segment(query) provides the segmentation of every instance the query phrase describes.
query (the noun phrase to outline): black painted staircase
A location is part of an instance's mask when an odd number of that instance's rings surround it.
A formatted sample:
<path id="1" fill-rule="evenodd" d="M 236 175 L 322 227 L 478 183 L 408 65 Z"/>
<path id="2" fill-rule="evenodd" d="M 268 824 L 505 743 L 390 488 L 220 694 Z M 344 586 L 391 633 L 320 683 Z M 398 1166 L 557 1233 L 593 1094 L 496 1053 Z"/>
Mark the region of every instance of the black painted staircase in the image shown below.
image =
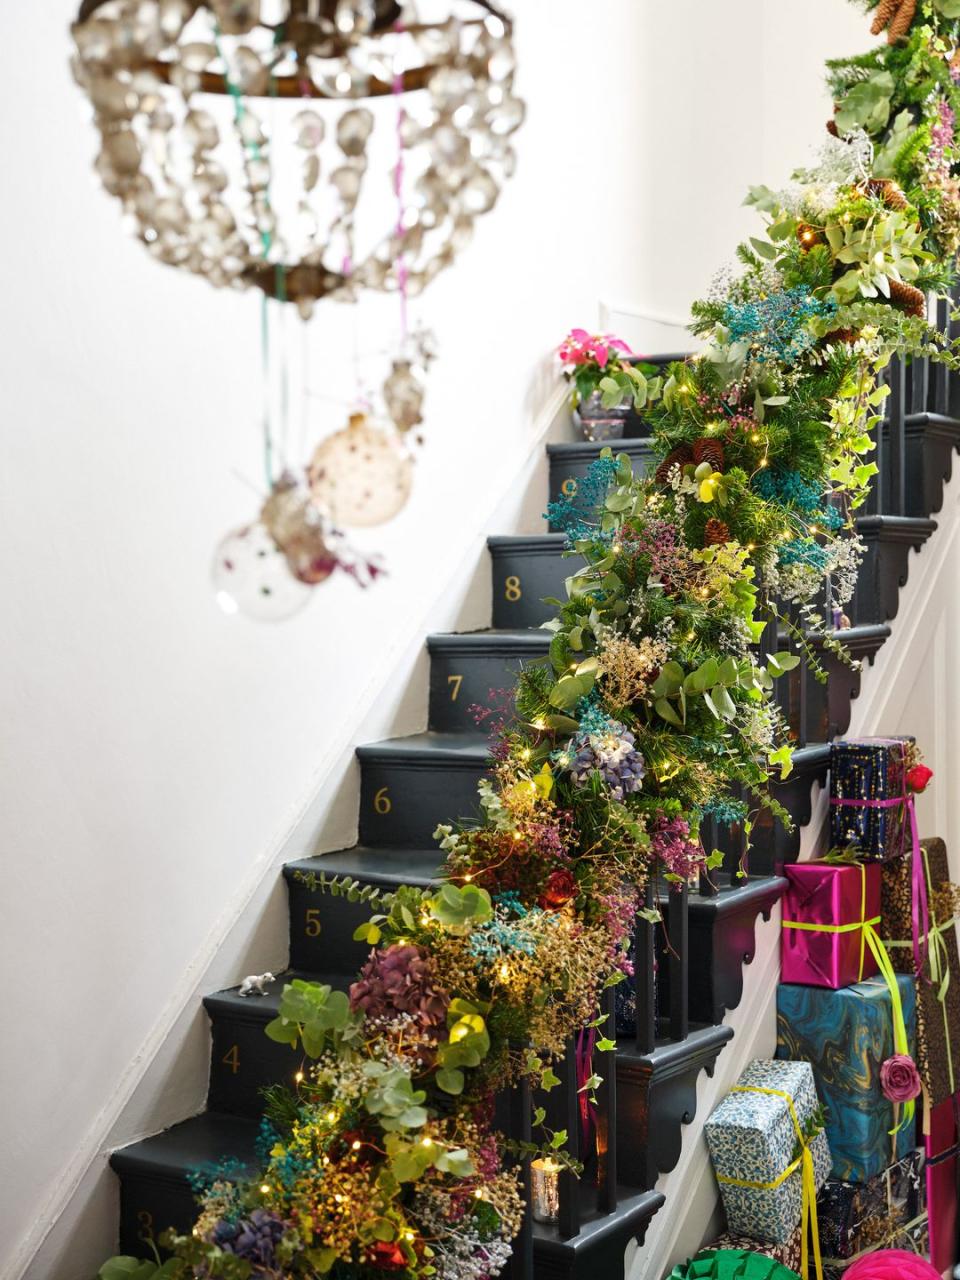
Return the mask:
<path id="1" fill-rule="evenodd" d="M 121 1187 L 120 1251 L 143 1254 L 143 1239 L 170 1226 L 187 1229 L 196 1213 L 188 1175 L 226 1158 L 253 1167 L 263 1085 L 294 1078 L 302 1064 L 298 1052 L 267 1039 L 263 1026 L 275 1015 L 282 983 L 297 975 L 347 987 L 365 958 L 366 948 L 351 937 L 368 908 L 310 890 L 303 875 L 322 871 L 389 888 L 405 882 L 424 886 L 436 877 L 441 860 L 430 836 L 438 823 L 474 812 L 476 783 L 485 769 L 486 743 L 468 711 L 472 703 L 487 703 L 490 690 L 510 686 L 520 665 L 546 654 L 549 636 L 536 628 L 550 614 L 541 597 L 562 595 L 571 564 L 561 558 L 562 534 L 489 538 L 493 585 L 493 629 L 484 632 L 430 636 L 429 726 L 425 733 L 358 747 L 361 772 L 359 844 L 353 849 L 294 862 L 285 868 L 290 912 L 290 972 L 279 976 L 263 999 L 239 997 L 235 989 L 206 997 L 213 1041 L 207 1111 L 111 1156 Z M 648 904 L 659 898 L 666 917 L 666 933 L 641 921 L 637 930 L 638 991 L 635 1034 L 618 1039 L 615 1074 L 601 1100 L 609 1126 L 608 1183 L 596 1194 L 587 1177 L 580 1186 L 564 1184 L 560 1226 L 526 1225 L 511 1268 L 516 1280 L 583 1277 L 622 1279 L 624 1247 L 643 1234 L 663 1201 L 654 1184 L 679 1158 L 684 1127 L 694 1119 L 698 1073 L 710 1072 L 733 1031 L 722 1020 L 743 995 L 743 967 L 753 959 L 756 917 L 768 917 L 785 884 L 778 870 L 798 855 L 800 827 L 810 821 L 812 783 L 825 783 L 831 737 L 846 731 L 861 677 L 825 654 L 831 678 L 825 690 L 797 669 L 782 697 L 797 746 L 794 774 L 777 791 L 798 825 L 790 835 L 771 826 L 755 831 L 748 876 L 737 878 L 738 854 L 696 891 L 671 892 L 648 888 Z M 880 441 L 881 479 L 870 508 L 858 522 L 868 548 L 853 607 L 855 625 L 843 637 L 856 656 L 870 663 L 888 636 L 911 553 L 931 535 L 960 434 L 960 408 L 953 381 L 919 363 L 893 372 L 889 416 Z M 601 447 L 587 443 L 548 445 L 551 498 L 572 490 Z M 641 470 L 651 455 L 647 440 L 627 439 L 622 446 Z M 565 1075 L 559 1106 L 576 1102 L 573 1071 Z M 510 1110 L 523 1123 L 523 1106 Z"/>

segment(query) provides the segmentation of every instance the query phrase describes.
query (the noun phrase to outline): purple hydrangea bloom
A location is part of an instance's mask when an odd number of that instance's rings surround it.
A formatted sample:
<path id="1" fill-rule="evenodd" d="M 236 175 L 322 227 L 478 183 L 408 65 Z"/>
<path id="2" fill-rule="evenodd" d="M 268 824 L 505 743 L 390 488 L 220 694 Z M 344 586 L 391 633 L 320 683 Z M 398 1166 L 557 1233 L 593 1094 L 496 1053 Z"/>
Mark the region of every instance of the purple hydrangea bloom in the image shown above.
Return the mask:
<path id="1" fill-rule="evenodd" d="M 254 1209 L 248 1217 L 232 1222 L 224 1219 L 217 1223 L 212 1234 L 213 1242 L 225 1252 L 245 1259 L 254 1264 L 254 1274 L 259 1274 L 258 1268 L 273 1268 L 276 1263 L 276 1249 L 284 1233 L 284 1222 L 264 1209 Z"/>
<path id="2" fill-rule="evenodd" d="M 578 734 L 571 743 L 571 773 L 577 785 L 585 785 L 593 772 L 599 773 L 616 800 L 622 801 L 625 796 L 640 790 L 645 770 L 644 756 L 635 748 L 635 736 L 619 722 L 611 720 L 603 730 Z"/>

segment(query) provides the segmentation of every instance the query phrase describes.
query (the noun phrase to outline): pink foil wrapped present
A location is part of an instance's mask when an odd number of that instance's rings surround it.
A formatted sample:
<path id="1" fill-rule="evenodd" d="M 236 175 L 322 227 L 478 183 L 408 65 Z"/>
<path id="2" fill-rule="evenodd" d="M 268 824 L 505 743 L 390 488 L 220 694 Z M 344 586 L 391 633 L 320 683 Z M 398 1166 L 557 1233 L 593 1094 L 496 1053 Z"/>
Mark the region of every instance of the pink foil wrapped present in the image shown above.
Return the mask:
<path id="1" fill-rule="evenodd" d="M 789 865 L 783 870 L 789 883 L 782 902 L 781 967 L 782 982 L 817 986 L 837 990 L 874 976 L 879 972 L 868 935 L 875 930 L 880 918 L 881 892 L 881 869 L 879 864 L 837 864 L 810 862 Z"/>
<path id="2" fill-rule="evenodd" d="M 930 1260 L 939 1273 L 950 1272 L 958 1259 L 958 1158 L 960 1151 L 958 1144 L 958 1106 L 960 1095 L 954 1095 L 930 1110 L 925 1138 L 927 1204 L 929 1225 Z"/>

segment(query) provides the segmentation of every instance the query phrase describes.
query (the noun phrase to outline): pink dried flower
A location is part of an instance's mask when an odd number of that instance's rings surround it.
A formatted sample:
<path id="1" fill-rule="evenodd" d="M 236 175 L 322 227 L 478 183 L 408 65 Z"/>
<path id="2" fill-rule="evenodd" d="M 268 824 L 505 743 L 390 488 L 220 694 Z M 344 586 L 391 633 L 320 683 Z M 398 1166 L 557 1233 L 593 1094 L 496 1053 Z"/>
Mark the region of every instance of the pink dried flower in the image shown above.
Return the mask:
<path id="1" fill-rule="evenodd" d="M 662 813 L 654 820 L 649 829 L 652 856 L 660 861 L 668 871 L 685 881 L 698 872 L 703 860 L 700 844 L 689 837 L 689 823 L 679 818 L 668 818 Z"/>
<path id="2" fill-rule="evenodd" d="M 433 962 L 428 952 L 420 946 L 395 944 L 383 949 L 374 950 L 360 972 L 359 980 L 351 985 L 349 992 L 351 1007 L 373 1017 L 389 1017 L 402 1013 L 411 1015 L 425 1028 L 437 1027 L 444 1022 L 450 998 L 446 991 L 435 984 Z"/>

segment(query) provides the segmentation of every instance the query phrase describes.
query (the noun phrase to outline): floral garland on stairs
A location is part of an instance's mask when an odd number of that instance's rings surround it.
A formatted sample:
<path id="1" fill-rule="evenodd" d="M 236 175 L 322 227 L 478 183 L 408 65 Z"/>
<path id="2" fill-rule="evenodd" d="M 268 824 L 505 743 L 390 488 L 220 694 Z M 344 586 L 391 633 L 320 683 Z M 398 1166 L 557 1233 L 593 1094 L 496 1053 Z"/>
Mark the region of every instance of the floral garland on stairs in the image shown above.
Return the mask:
<path id="1" fill-rule="evenodd" d="M 959 355 L 926 319 L 925 294 L 951 285 L 960 234 L 960 155 L 952 125 L 960 100 L 960 0 L 881 1 L 874 26 L 890 22 L 888 46 L 829 64 L 836 109 L 821 161 L 782 191 L 752 190 L 766 230 L 738 249 L 739 272 L 725 274 L 692 312 L 705 352 L 650 379 L 620 360 L 594 380 L 611 404 L 630 396 L 647 410 L 657 465 L 644 477 L 633 475 L 629 458 L 604 451 L 575 495 L 550 507 L 573 561 L 567 601 L 556 601 L 549 661 L 527 667 L 495 737 L 492 776 L 480 784 L 480 821 L 437 829 L 447 864 L 439 889 L 384 892 L 320 875 L 315 886 L 372 908 L 357 934 L 372 950 L 349 993 L 298 980 L 286 987 L 270 1037 L 302 1048 L 312 1062 L 293 1092 L 277 1085 L 266 1098 L 261 1173 L 252 1180 L 226 1168 L 198 1185 L 203 1209 L 191 1235 L 173 1239 L 163 1275 L 361 1278 L 382 1272 L 444 1280 L 484 1280 L 502 1272 L 524 1211 L 507 1155 L 547 1153 L 563 1166 L 566 1134 L 545 1129 L 545 1109 L 535 1111 L 538 1146 L 508 1153 L 492 1122 L 492 1094 L 525 1076 L 541 1091 L 559 1083 L 551 1067 L 577 1030 L 593 1027 L 601 1053 L 615 1046 L 597 1013 L 600 990 L 632 973 L 628 945 L 648 879 L 684 882 L 719 859 L 700 843 L 704 822 L 739 823 L 747 838 L 758 809 L 790 821 L 768 791 L 772 772 L 791 769 L 787 728 L 771 696 L 775 680 L 804 658 L 823 680 L 809 633 L 837 655 L 845 654 L 833 624 L 853 591 L 861 550 L 852 521 L 877 468 L 868 459 L 886 391 L 877 378 L 893 353 L 924 354 L 960 367 Z M 101 1271 L 105 1279 L 153 1274 L 153 1265 L 113 1258 Z M 792 650 L 757 656 L 764 629 L 786 629 Z M 619 347 L 585 336 L 593 355 Z"/>

